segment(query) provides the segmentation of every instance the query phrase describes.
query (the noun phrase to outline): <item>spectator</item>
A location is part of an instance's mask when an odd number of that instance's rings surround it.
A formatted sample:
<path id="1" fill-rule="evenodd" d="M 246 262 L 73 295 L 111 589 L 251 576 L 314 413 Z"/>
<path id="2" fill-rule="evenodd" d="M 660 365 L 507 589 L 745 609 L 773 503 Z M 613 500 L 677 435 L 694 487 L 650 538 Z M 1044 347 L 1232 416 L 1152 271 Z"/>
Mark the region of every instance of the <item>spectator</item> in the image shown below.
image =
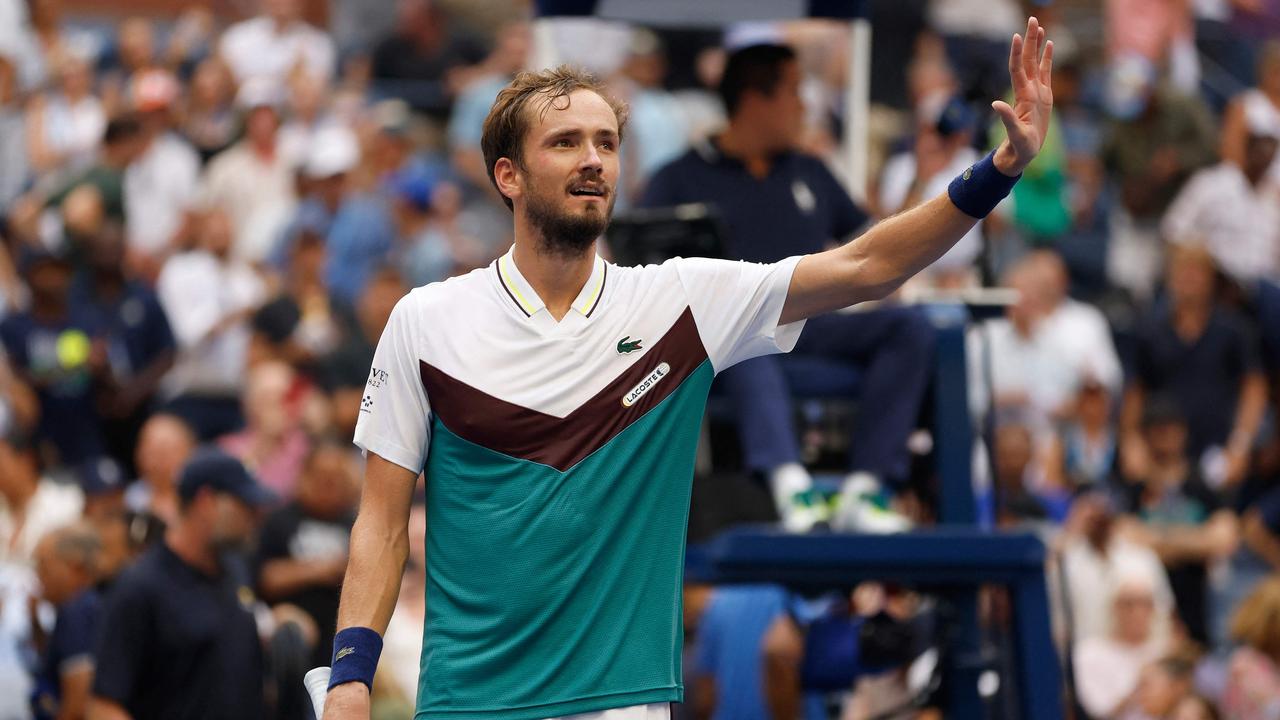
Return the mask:
<path id="1" fill-rule="evenodd" d="M 903 529 L 905 519 L 884 511 L 876 500 L 884 488 L 900 489 L 906 480 L 909 455 L 905 440 L 914 428 L 929 371 L 934 332 L 919 311 L 909 308 L 884 307 L 864 312 L 810 318 L 790 358 L 757 358 L 720 373 L 720 382 L 736 403 L 745 467 L 767 479 L 785 527 L 802 531 L 825 519 L 824 507 L 813 501 L 810 475 L 801 464 L 784 366 L 806 355 L 860 370 L 860 406 L 877 410 L 860 414 L 854 426 L 849 471 L 833 523 L 842 528 Z M 804 107 L 800 97 L 800 69 L 793 51 L 780 45 L 758 45 L 737 51 L 729 60 L 720 89 L 731 121 L 726 131 L 664 167 L 650 181 L 642 205 L 665 206 L 698 201 L 713 205 L 725 222 L 728 257 L 755 262 L 774 262 L 793 254 L 819 251 L 858 232 L 868 220 L 821 162 L 793 150 L 803 129 Z M 819 385 L 837 380 L 831 371 L 828 378 L 809 378 Z"/>
<path id="2" fill-rule="evenodd" d="M 1110 497 L 1102 492 L 1090 492 L 1080 496 L 1074 504 L 1060 540 L 1062 571 L 1066 584 L 1064 595 L 1069 612 L 1068 623 L 1071 639 L 1078 643 L 1088 638 L 1108 636 L 1112 628 L 1112 611 L 1110 591 L 1098 591 L 1118 587 L 1121 577 L 1139 575 L 1154 578 L 1155 606 L 1152 643 L 1165 643 L 1170 636 L 1169 623 L 1175 608 L 1166 572 L 1158 557 L 1152 550 L 1129 540 L 1117 530 L 1116 510 Z"/>
<path id="3" fill-rule="evenodd" d="M 181 89 L 176 78 L 166 70 L 149 70 L 135 75 L 129 87 L 131 108 L 139 114 L 147 137 L 146 150 L 125 170 L 125 208 L 129 264 L 140 277 L 153 281 L 167 256 L 183 245 L 183 236 L 188 224 L 188 215 L 196 196 L 201 160 L 192 145 L 174 131 L 174 111 Z"/>
<path id="4" fill-rule="evenodd" d="M 225 64 L 217 58 L 207 58 L 197 66 L 191 79 L 187 103 L 181 114 L 180 126 L 182 133 L 198 152 L 202 165 L 234 143 L 239 127 L 239 121 L 233 105 L 236 87 L 235 82 Z"/>
<path id="5" fill-rule="evenodd" d="M 278 132 L 280 124 L 279 92 L 259 77 L 244 83 L 237 97 L 237 103 L 244 114 L 245 134 L 243 139 L 211 160 L 205 172 L 201 194 L 205 208 L 223 211 L 235 224 L 233 255 L 238 259 L 255 265 L 265 260 L 295 205 L 295 166 L 299 158 L 288 157 L 279 143 Z"/>
<path id="6" fill-rule="evenodd" d="M 1280 578 L 1273 577 L 1259 583 L 1255 590 L 1236 610 L 1231 628 L 1232 637 L 1241 645 L 1231 655 L 1227 685 L 1223 693 L 1222 707 L 1225 720 L 1265 720 L 1276 716 L 1280 709 Z"/>
<path id="7" fill-rule="evenodd" d="M 107 59 L 109 64 L 100 75 L 99 83 L 104 103 L 109 115 L 114 115 L 127 109 L 133 105 L 130 88 L 136 81 L 139 74 L 156 68 L 156 56 L 155 29 L 150 19 L 140 16 L 135 16 L 126 19 L 118 25 L 113 52 Z"/>
<path id="8" fill-rule="evenodd" d="M 394 33 L 377 44 L 372 54 L 372 76 L 379 88 L 388 94 L 404 98 L 414 109 L 442 122 L 446 120 L 454 95 L 465 85 L 464 70 L 484 60 L 485 49 L 465 33 L 455 29 L 436 0 L 399 0 Z"/>
<path id="9" fill-rule="evenodd" d="M 1221 716 L 1213 702 L 1201 695 L 1189 694 L 1179 701 L 1170 715 L 1170 720 L 1221 720 Z"/>
<path id="10" fill-rule="evenodd" d="M 40 250 L 29 250 L 21 265 L 21 274 L 28 282 L 31 295 L 31 309 L 6 317 L 0 324 L 0 340 L 18 378 L 36 392 L 40 406 L 39 423 L 34 437 L 51 465 L 73 465 L 101 454 L 104 444 L 94 404 L 93 377 L 104 368 L 105 358 L 101 352 L 94 352 L 92 340 L 99 332 L 95 319 L 68 298 L 73 271 L 67 259 Z"/>
<path id="11" fill-rule="evenodd" d="M 1045 480 L 1048 488 L 1071 493 L 1090 488 L 1104 489 L 1112 486 L 1116 480 L 1118 439 L 1112 416 L 1112 396 L 1104 385 L 1091 378 L 1086 378 L 1079 389 L 1070 416 L 1052 436 L 1045 456 Z"/>
<path id="12" fill-rule="evenodd" d="M 408 171 L 396 177 L 391 201 L 398 234 L 394 265 L 400 268 L 404 284 L 409 287 L 417 287 L 446 279 L 467 263 L 458 261 L 455 257 L 466 253 L 456 253 L 454 240 L 434 221 L 432 210 L 433 196 L 440 187 L 421 174 Z"/>
<path id="13" fill-rule="evenodd" d="M 125 175 L 128 167 L 136 161 L 146 149 L 148 138 L 138 117 L 133 115 L 123 115 L 109 121 L 102 137 L 102 147 L 97 159 L 88 169 L 74 175 L 45 199 L 46 208 L 63 205 L 71 194 L 86 186 L 92 187 L 98 194 L 105 217 L 115 222 L 122 223 L 126 222 Z"/>
<path id="14" fill-rule="evenodd" d="M 263 599 L 269 603 L 287 603 L 298 606 L 309 615 L 320 631 L 311 665 L 327 665 L 333 650 L 333 636 L 336 626 L 341 582 L 347 565 L 347 552 L 359 489 L 351 456 L 346 447 L 331 441 L 320 441 L 310 452 L 304 464 L 295 500 L 267 516 L 260 535 L 257 582 Z"/>
<path id="15" fill-rule="evenodd" d="M 1226 275 L 1247 291 L 1252 290 L 1259 279 L 1275 277 L 1280 266 L 1280 186 L 1269 172 L 1276 157 L 1280 131 L 1278 127 L 1250 127 L 1240 162 L 1224 161 L 1194 174 L 1168 208 L 1161 226 L 1162 233 L 1168 241 L 1182 244 L 1203 245 Z"/>
<path id="16" fill-rule="evenodd" d="M 94 717 L 169 718 L 176 717 L 262 717 L 264 711 L 263 680 L 265 671 L 257 627 L 247 599 L 249 578 L 239 554 L 254 534 L 254 511 L 273 499 L 235 459 L 213 450 L 196 455 L 184 468 L 179 486 L 182 507 L 178 521 L 167 531 L 164 541 L 153 546 L 119 577 L 105 599 L 101 620 L 103 629 L 95 645 L 96 670 L 89 713 Z"/>
<path id="17" fill-rule="evenodd" d="M 1121 194 L 1119 212 L 1113 221 L 1107 261 L 1109 280 L 1142 300 L 1149 299 L 1161 265 L 1162 251 L 1158 241 L 1157 223 L 1182 185 L 1195 170 L 1214 162 L 1215 127 L 1212 118 L 1201 101 L 1156 84 L 1156 68 L 1147 61 L 1131 57 L 1112 70 L 1108 102 L 1114 117 L 1101 150 L 1104 167 L 1112 174 Z"/>
<path id="18" fill-rule="evenodd" d="M 302 20 L 302 0 L 261 0 L 262 14 L 229 27 L 222 36 L 217 53 L 230 69 L 237 82 L 242 84 L 251 79 L 263 79 L 279 92 L 293 73 L 299 70 L 327 80 L 333 76 L 335 69 L 335 50 L 329 36 Z"/>
<path id="19" fill-rule="evenodd" d="M 283 497 L 291 497 L 308 452 L 309 442 L 299 424 L 299 401 L 297 379 L 292 367 L 280 362 L 265 362 L 248 370 L 242 398 L 246 426 L 243 430 L 219 439 L 218 444 L 223 450 L 240 459 L 268 489 Z"/>
<path id="20" fill-rule="evenodd" d="M 99 143 L 103 138 L 107 120 L 102 104 L 93 94 L 93 76 L 89 58 L 68 53 L 59 58 L 57 69 L 58 84 L 55 88 L 34 98 L 27 110 L 27 153 L 32 170 L 45 187 L 55 186 L 91 166 Z"/>
<path id="21" fill-rule="evenodd" d="M 1125 392 L 1121 418 L 1123 473 L 1136 477 L 1145 476 L 1145 453 L 1138 431 L 1142 410 L 1151 396 L 1165 395 L 1174 399 L 1187 424 L 1186 451 L 1189 460 L 1206 468 L 1206 480 L 1211 483 L 1235 485 L 1242 481 L 1248 469 L 1249 455 L 1266 407 L 1267 382 L 1260 368 L 1257 342 L 1251 329 L 1241 319 L 1215 302 L 1216 273 L 1212 257 L 1200 247 L 1171 248 L 1167 276 L 1168 303 L 1154 308 L 1138 329 L 1134 369 Z M 1222 462 L 1213 461 L 1221 453 Z"/>
<path id="22" fill-rule="evenodd" d="M 892 156 L 885 165 L 879 186 L 881 210 L 886 216 L 903 211 L 944 192 L 949 182 L 980 158 L 973 147 L 976 117 L 961 97 L 953 97 L 941 107 L 919 119 L 912 150 Z M 928 269 L 924 278 L 936 285 L 951 288 L 971 286 L 976 283 L 975 264 L 983 249 L 983 230 L 980 222 Z"/>
<path id="23" fill-rule="evenodd" d="M 279 145 L 286 156 L 296 158 L 300 162 L 307 158 L 314 145 L 323 141 L 319 134 L 331 127 L 336 126 L 345 130 L 342 122 L 330 113 L 330 104 L 333 94 L 328 78 L 299 71 L 288 79 L 284 116 L 286 120 L 279 130 Z"/>
<path id="24" fill-rule="evenodd" d="M 361 402 L 377 343 L 396 303 L 406 292 L 398 271 L 388 268 L 375 274 L 358 302 L 352 327 L 348 328 L 343 341 L 330 353 L 321 359 L 318 372 L 320 383 L 331 394 L 332 416 L 335 431 L 344 436 L 354 431 Z"/>
<path id="25" fill-rule="evenodd" d="M 1166 565 L 1181 619 L 1191 637 L 1202 644 L 1208 642 L 1208 564 L 1232 556 L 1239 540 L 1236 517 L 1205 483 L 1196 466 L 1188 460 L 1185 450 L 1187 425 L 1175 403 L 1158 397 L 1150 401 L 1143 417 L 1143 433 L 1148 459 L 1145 473 L 1128 477 L 1126 508 L 1140 523 L 1125 523 L 1124 530 L 1127 536 L 1155 551 Z"/>
<path id="26" fill-rule="evenodd" d="M 773 625 L 789 611 L 789 594 L 781 587 L 760 585 L 714 588 L 698 623 L 693 669 L 696 674 L 692 702 L 707 717 L 716 720 L 765 720 L 775 716 L 766 696 L 765 674 L 776 671 L 762 646 Z M 782 670 L 796 681 L 797 662 Z M 780 653 L 774 653 L 774 659 L 780 659 Z"/>
<path id="27" fill-rule="evenodd" d="M 1032 430 L 1025 424 L 1005 420 L 997 424 L 994 435 L 994 482 L 996 517 L 997 526 L 1003 528 L 1013 528 L 1044 523 L 1050 519 L 1050 509 L 1045 498 L 1039 497 L 1032 489 L 1044 486 L 1043 480 L 1037 476 L 1039 469 L 1035 462 L 1036 448 Z M 1061 516 L 1053 520 L 1061 521 Z"/>
<path id="28" fill-rule="evenodd" d="M 1280 41 L 1272 40 L 1265 44 L 1259 56 L 1256 69 L 1257 81 L 1256 86 L 1241 93 L 1230 101 L 1223 114 L 1220 147 L 1222 161 L 1233 163 L 1243 169 L 1246 161 L 1246 145 L 1249 135 L 1280 136 Z M 1269 170 L 1273 180 L 1280 175 L 1280 163 L 1273 163 Z"/>
<path id="29" fill-rule="evenodd" d="M 44 535 L 35 549 L 35 569 L 41 585 L 41 599 L 56 608 L 56 619 L 43 651 L 33 708 L 37 718 L 44 720 L 82 720 L 87 717 L 87 709 L 95 668 L 92 644 L 98 629 L 101 610 L 101 598 L 94 586 L 98 578 L 102 544 L 92 525 L 83 523 L 57 528 Z"/>
<path id="30" fill-rule="evenodd" d="M 323 238 L 309 229 L 299 234 L 293 242 L 281 293 L 254 315 L 253 324 L 255 333 L 253 354 L 256 359 L 277 359 L 307 370 L 313 370 L 318 359 L 332 350 L 341 340 L 343 319 L 339 307 L 333 300 L 324 281 L 326 254 Z"/>
<path id="31" fill-rule="evenodd" d="M 1119 716 L 1120 720 L 1163 720 L 1169 717 L 1180 701 L 1191 693 L 1194 665 L 1184 658 L 1169 656 L 1149 665 L 1143 671 L 1136 691 Z"/>
<path id="32" fill-rule="evenodd" d="M 22 107 L 16 61 L 5 48 L 0 47 L 0 208 L 6 208 L 21 195 L 27 183 L 28 159 L 25 144 L 25 115 Z"/>
<path id="33" fill-rule="evenodd" d="M 136 465 L 140 477 L 126 491 L 126 505 L 130 511 L 155 517 L 166 526 L 172 525 L 178 520 L 180 507 L 178 495 L 178 484 L 180 472 L 196 448 L 196 438 L 190 426 L 176 415 L 158 413 L 149 417 L 139 433 L 136 454 Z"/>
<path id="34" fill-rule="evenodd" d="M 930 27 L 944 38 L 947 55 L 953 66 L 964 71 L 960 81 L 960 90 L 966 98 L 987 100 L 1004 96 L 1008 89 L 1006 69 L 1007 54 L 1005 45 L 1008 38 L 1020 28 L 1022 21 L 1021 8 L 1012 0 L 1002 0 L 993 3 L 980 0 L 929 0 L 927 14 Z"/>
<path id="35" fill-rule="evenodd" d="M 329 179 L 327 202 L 335 202 L 333 218 L 326 237 L 325 283 L 335 300 L 348 306 L 354 305 L 373 272 L 388 260 L 395 242 L 396 232 L 392 215 L 386 200 L 378 191 L 352 188 L 340 174 Z M 351 148 L 347 161 L 353 165 L 358 156 L 350 139 L 339 141 L 338 136 L 350 138 L 350 133 L 344 129 L 335 129 L 324 134 L 324 138 L 316 147 L 317 153 L 332 153 L 344 144 Z M 315 156 L 313 166 L 321 165 L 322 158 Z"/>
<path id="36" fill-rule="evenodd" d="M 1149 574 L 1150 566 L 1140 565 L 1118 567 L 1113 586 L 1097 589 L 1110 596 L 1110 631 L 1106 635 L 1087 637 L 1075 645 L 1072 659 L 1079 701 L 1091 718 L 1112 718 L 1136 689 L 1143 669 L 1163 656 L 1167 639 L 1158 637 L 1155 631 L 1157 610 L 1156 589 L 1160 579 Z"/>
<path id="37" fill-rule="evenodd" d="M 211 439 L 239 428 L 243 421 L 238 398 L 244 375 L 250 335 L 248 318 L 264 299 L 265 289 L 261 279 L 247 264 L 232 257 L 232 224 L 223 212 L 213 211 L 202 220 L 197 248 L 171 257 L 166 263 L 156 284 L 159 298 L 172 327 L 180 351 L 176 363 L 163 382 L 163 388 L 169 400 L 169 410 L 189 423 L 201 439 Z"/>
<path id="38" fill-rule="evenodd" d="M 28 565 L 32 563 L 37 542 L 50 530 L 72 522 L 80 516 L 84 502 L 82 492 L 73 485 L 62 484 L 40 476 L 38 461 L 32 448 L 18 436 L 14 435 L 0 440 L 0 562 Z"/>
<path id="39" fill-rule="evenodd" d="M 1105 385 L 1108 391 L 1118 394 L 1122 390 L 1123 373 L 1107 319 L 1097 307 L 1069 297 L 1070 280 L 1067 268 L 1061 256 L 1053 250 L 1043 249 L 1030 252 L 1025 261 L 1031 272 L 1031 281 L 1042 302 L 1045 314 L 1040 331 L 1058 340 L 1057 346 L 1063 351 L 1073 369 L 1075 379 L 1091 377 Z"/>
<path id="40" fill-rule="evenodd" d="M 646 28 L 633 31 L 626 58 L 615 84 L 629 105 L 627 158 L 622 167 L 624 178 L 619 189 L 619 203 L 629 205 L 642 196 L 645 183 L 658 169 L 682 155 L 690 145 L 689 124 L 679 100 L 662 86 L 667 70 L 666 51 L 658 35 Z"/>
<path id="41" fill-rule="evenodd" d="M 478 191 L 493 204 L 498 204 L 498 196 L 490 186 L 481 148 L 482 125 L 498 93 L 527 63 L 532 42 L 532 30 L 526 21 L 507 24 L 497 32 L 494 49 L 484 63 L 485 74 L 475 78 L 461 90 L 453 106 L 447 128 L 447 139 L 453 170 L 468 182 L 467 191 Z"/>
<path id="42" fill-rule="evenodd" d="M 92 319 L 94 350 L 104 356 L 103 369 L 97 373 L 97 411 L 107 453 L 131 471 L 138 431 L 152 408 L 161 380 L 173 365 L 175 356 L 175 341 L 167 318 L 154 291 L 127 272 L 125 242 L 121 228 L 109 222 L 95 235 L 85 239 L 86 271 L 71 288 L 71 302 L 78 312 Z"/>
<path id="43" fill-rule="evenodd" d="M 284 229 L 272 255 L 273 263 L 283 269 L 300 236 L 307 235 L 326 241 L 336 216 L 351 191 L 351 173 L 359 165 L 361 158 L 359 145 L 352 132 L 340 126 L 325 127 L 317 141 L 309 147 L 300 168 L 300 179 L 304 194 L 291 219 Z"/>
<path id="44" fill-rule="evenodd" d="M 77 474 L 76 479 L 84 496 L 83 517 L 90 521 L 98 522 L 108 517 L 122 513 L 125 509 L 124 497 L 126 476 L 119 464 L 109 457 L 102 457 L 82 463 L 76 470 Z"/>

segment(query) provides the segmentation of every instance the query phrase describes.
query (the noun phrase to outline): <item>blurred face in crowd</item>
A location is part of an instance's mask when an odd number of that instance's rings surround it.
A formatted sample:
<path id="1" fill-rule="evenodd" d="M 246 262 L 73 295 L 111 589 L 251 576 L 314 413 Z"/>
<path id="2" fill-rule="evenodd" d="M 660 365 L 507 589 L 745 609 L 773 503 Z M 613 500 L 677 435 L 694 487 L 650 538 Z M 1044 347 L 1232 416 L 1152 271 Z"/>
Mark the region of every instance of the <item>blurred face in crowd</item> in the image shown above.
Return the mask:
<path id="1" fill-rule="evenodd" d="M 38 544 L 34 552 L 35 570 L 41 585 L 43 598 L 56 606 L 61 605 L 73 598 L 93 582 L 92 570 L 58 552 L 58 539 L 61 533 L 55 531 L 46 535 Z"/>
<path id="2" fill-rule="evenodd" d="M 292 117 L 307 120 L 313 119 L 323 110 L 325 101 L 328 96 L 328 89 L 326 81 L 322 78 L 307 72 L 298 72 L 289 81 L 289 110 Z"/>
<path id="3" fill-rule="evenodd" d="M 497 162 L 500 175 L 510 179 L 514 170 L 517 194 L 512 197 L 514 201 L 523 200 L 525 217 L 541 234 L 541 249 L 572 258 L 585 252 L 604 231 L 611 215 L 615 198 L 614 191 L 620 172 L 618 119 L 608 102 L 592 90 L 578 90 L 545 106 L 535 102 L 528 105 L 523 112 L 534 113 L 522 147 L 523 160 L 519 164 L 505 157 Z"/>
<path id="4" fill-rule="evenodd" d="M 1183 697 L 1189 693 L 1190 685 L 1187 677 L 1177 677 L 1161 664 L 1157 663 L 1147 667 L 1142 673 L 1136 693 L 1138 705 L 1147 716 L 1155 718 L 1165 718 Z"/>
<path id="5" fill-rule="evenodd" d="M 1139 581 L 1123 583 L 1113 599 L 1112 615 L 1114 636 L 1124 644 L 1136 646 L 1144 644 L 1150 638 L 1155 604 L 1154 594 L 1150 584 Z"/>
<path id="6" fill-rule="evenodd" d="M 27 278 L 32 297 L 33 305 L 38 308 L 59 308 L 64 305 L 72 280 L 72 272 L 69 265 L 59 260 L 42 260 L 31 269 Z"/>
<path id="7" fill-rule="evenodd" d="M 181 470 L 195 449 L 195 438 L 186 425 L 173 416 L 160 414 L 149 419 L 141 430 L 135 454 L 135 461 L 143 480 L 154 488 L 171 488 L 175 486 Z"/>
<path id="8" fill-rule="evenodd" d="M 783 63 L 777 84 L 769 94 L 748 91 L 743 95 L 739 110 L 749 113 L 746 117 L 766 137 L 770 151 L 782 151 L 795 147 L 800 141 L 804 133 L 805 123 L 805 108 L 801 93 L 802 72 L 797 60 L 788 60 Z"/>
<path id="9" fill-rule="evenodd" d="M 116 223 L 105 223 L 99 232 L 88 238 L 88 263 L 95 272 L 101 274 L 117 274 L 121 272 L 124 266 L 125 250 L 125 240 L 123 231 L 120 225 Z"/>
<path id="10" fill-rule="evenodd" d="M 92 520 L 102 544 L 102 548 L 97 565 L 98 576 L 102 578 L 113 578 L 133 559 L 133 548 L 129 534 L 129 524 L 124 513 L 115 513 Z"/>
<path id="11" fill-rule="evenodd" d="M 118 33 L 118 42 L 120 58 L 123 65 L 130 70 L 137 70 L 149 66 L 152 62 L 154 55 L 154 33 L 152 25 L 147 19 L 139 17 L 127 19 L 121 26 Z"/>
<path id="12" fill-rule="evenodd" d="M 273 148 L 279 126 L 279 117 L 274 109 L 264 106 L 251 109 L 245 119 L 245 137 L 255 147 Z"/>
<path id="13" fill-rule="evenodd" d="M 279 24 L 286 25 L 300 19 L 302 9 L 300 0 L 263 0 L 262 7 L 265 14 Z"/>
<path id="14" fill-rule="evenodd" d="M 244 395 L 244 408 L 248 426 L 253 432 L 273 438 L 281 437 L 295 425 L 288 397 L 294 381 L 293 371 L 287 364 L 276 362 L 269 362 L 258 365 L 250 372 Z"/>
<path id="15" fill-rule="evenodd" d="M 223 211 L 213 210 L 206 215 L 201 224 L 201 238 L 200 247 L 206 251 L 220 258 L 227 258 L 233 243 L 233 227 L 228 216 Z"/>
<path id="16" fill-rule="evenodd" d="M 310 457 L 300 479 L 297 491 L 297 501 L 312 515 L 323 518 L 337 518 L 353 510 L 358 499 L 358 490 L 355 471 L 349 454 L 342 447 L 326 446 L 315 451 Z"/>
<path id="17" fill-rule="evenodd" d="M 1246 141 L 1244 164 L 1244 172 L 1251 181 L 1256 182 L 1267 174 L 1276 156 L 1278 144 L 1275 137 L 1250 134 Z"/>
<path id="18" fill-rule="evenodd" d="M 1216 286 L 1216 273 L 1213 259 L 1206 250 L 1196 247 L 1176 247 L 1171 249 L 1168 267 L 1168 287 L 1171 298 L 1175 306 L 1203 307 L 1212 303 Z"/>
<path id="19" fill-rule="evenodd" d="M 77 99 L 88 95 L 92 88 L 93 77 L 91 68 L 87 60 L 68 54 L 61 59 L 59 70 L 59 83 L 63 94 L 70 98 Z"/>
<path id="20" fill-rule="evenodd" d="M 1033 447 L 1030 432 L 1025 426 L 1016 424 L 1006 424 L 997 428 L 995 440 L 996 446 L 996 478 L 1004 486 L 1010 488 L 1020 487 L 1026 469 L 1032 458 Z"/>
<path id="21" fill-rule="evenodd" d="M 374 342 L 380 337 L 394 307 L 406 291 L 397 274 L 393 271 L 382 271 L 373 277 L 359 300 L 357 310 L 359 322 L 367 338 Z"/>
<path id="22" fill-rule="evenodd" d="M 1078 395 L 1076 409 L 1078 421 L 1084 426 L 1090 428 L 1104 427 L 1109 422 L 1111 401 L 1110 395 L 1105 387 L 1096 381 L 1088 380 L 1082 387 Z"/>
<path id="23" fill-rule="evenodd" d="M 1159 463 L 1167 463 L 1182 459 L 1186 444 L 1187 430 L 1185 423 L 1177 421 L 1171 421 L 1154 424 L 1144 429 L 1144 436 L 1153 460 Z"/>
<path id="24" fill-rule="evenodd" d="M 1178 702 L 1168 720 L 1218 720 L 1218 716 L 1204 698 L 1194 695 L 1188 695 Z"/>
<path id="25" fill-rule="evenodd" d="M 233 495 L 205 488 L 200 490 L 194 500 L 191 509 L 207 527 L 209 548 L 216 552 L 221 551 L 237 552 L 246 550 L 252 540 L 256 526 L 257 515 L 254 509 Z"/>
<path id="26" fill-rule="evenodd" d="M 231 79 L 226 67 L 218 58 L 211 58 L 201 62 L 197 67 L 192 78 L 190 88 L 192 104 L 198 107 L 208 108 L 221 106 L 229 102 L 231 98 Z"/>

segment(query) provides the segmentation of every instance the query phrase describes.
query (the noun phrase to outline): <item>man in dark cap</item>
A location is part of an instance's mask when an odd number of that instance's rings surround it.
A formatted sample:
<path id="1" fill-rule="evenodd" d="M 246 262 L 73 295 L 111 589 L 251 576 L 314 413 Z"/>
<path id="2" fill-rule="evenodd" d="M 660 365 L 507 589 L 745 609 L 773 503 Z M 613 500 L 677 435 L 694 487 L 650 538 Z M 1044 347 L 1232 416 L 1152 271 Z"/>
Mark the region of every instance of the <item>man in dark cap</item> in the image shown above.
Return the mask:
<path id="1" fill-rule="evenodd" d="M 98 718 L 258 718 L 263 716 L 263 653 L 253 613 L 254 600 L 243 552 L 255 532 L 258 509 L 274 501 L 274 495 L 258 484 L 238 460 L 217 450 L 199 451 L 184 467 L 179 482 L 180 514 L 163 539 L 120 575 L 105 602 L 95 657 L 97 667 L 89 715 Z"/>

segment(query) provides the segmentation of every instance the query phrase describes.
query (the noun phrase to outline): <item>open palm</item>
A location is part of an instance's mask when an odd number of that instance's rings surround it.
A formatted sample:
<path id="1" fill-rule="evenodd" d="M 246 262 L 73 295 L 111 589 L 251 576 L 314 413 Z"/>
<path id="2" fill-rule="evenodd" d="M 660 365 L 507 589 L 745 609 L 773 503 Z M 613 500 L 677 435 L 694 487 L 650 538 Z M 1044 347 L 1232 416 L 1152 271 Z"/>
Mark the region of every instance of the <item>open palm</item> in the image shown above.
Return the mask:
<path id="1" fill-rule="evenodd" d="M 1034 158 L 1043 144 L 1047 133 L 1052 105 L 1051 79 L 1053 43 L 1045 40 L 1045 31 L 1034 16 L 1028 19 L 1025 39 L 1015 33 L 1011 44 L 1009 67 L 1014 100 L 1013 107 L 1003 101 L 994 101 L 991 106 L 1004 124 L 1009 140 L 997 153 L 995 160 L 1001 171 L 1011 174 L 1020 173 Z"/>

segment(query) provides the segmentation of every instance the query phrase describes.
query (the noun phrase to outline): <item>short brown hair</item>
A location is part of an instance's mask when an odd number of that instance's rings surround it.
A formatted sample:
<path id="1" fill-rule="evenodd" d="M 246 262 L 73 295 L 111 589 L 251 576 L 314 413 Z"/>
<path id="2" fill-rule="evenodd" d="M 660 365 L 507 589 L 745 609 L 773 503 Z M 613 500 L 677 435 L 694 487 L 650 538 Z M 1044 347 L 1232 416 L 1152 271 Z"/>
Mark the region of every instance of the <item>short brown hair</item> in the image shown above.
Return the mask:
<path id="1" fill-rule="evenodd" d="M 584 70 L 565 65 L 554 68 L 536 71 L 524 71 L 516 75 L 510 84 L 499 92 L 484 123 L 481 144 L 488 175 L 496 190 L 495 165 L 500 158 L 507 157 L 518 167 L 523 169 L 523 141 L 531 125 L 531 115 L 525 110 L 531 102 L 536 102 L 542 115 L 555 103 L 563 99 L 567 104 L 568 96 L 578 90 L 590 90 L 601 96 L 612 108 L 617 118 L 620 141 L 628 116 L 628 106 L 607 94 L 603 83 Z M 513 202 L 503 194 L 503 200 L 509 209 L 513 209 Z"/>
<path id="2" fill-rule="evenodd" d="M 1258 583 L 1253 592 L 1238 606 L 1230 627 L 1232 638 L 1266 655 L 1275 661 L 1280 661 L 1280 578 L 1272 578 Z"/>

